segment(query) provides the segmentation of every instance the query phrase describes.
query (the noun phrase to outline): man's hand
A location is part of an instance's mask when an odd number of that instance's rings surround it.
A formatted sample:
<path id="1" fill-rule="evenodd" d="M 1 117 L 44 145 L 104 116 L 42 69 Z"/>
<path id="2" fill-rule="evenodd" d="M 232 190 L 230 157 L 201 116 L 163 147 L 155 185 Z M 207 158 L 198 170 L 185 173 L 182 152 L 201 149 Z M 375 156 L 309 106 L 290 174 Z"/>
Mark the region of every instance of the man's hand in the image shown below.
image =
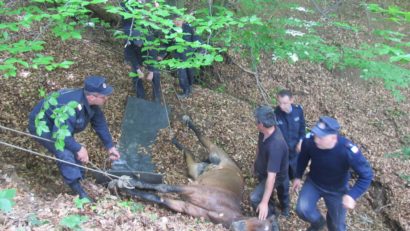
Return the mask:
<path id="1" fill-rule="evenodd" d="M 150 71 L 147 76 L 146 78 L 148 81 L 152 81 L 153 77 L 153 73 L 154 72 Z"/>
<path id="2" fill-rule="evenodd" d="M 296 146 L 295 151 L 298 153 L 300 153 L 301 149 L 302 140 L 300 140 Z"/>
<path id="3" fill-rule="evenodd" d="M 356 205 L 356 201 L 350 196 L 346 194 L 345 194 L 342 199 L 342 201 L 344 208 L 349 209 L 354 209 L 355 205 Z"/>
<path id="4" fill-rule="evenodd" d="M 292 191 L 297 192 L 295 191 L 299 191 L 301 184 L 301 180 L 297 178 L 295 179 L 294 180 L 292 184 Z"/>
<path id="5" fill-rule="evenodd" d="M 138 77 L 142 79 L 144 79 L 144 74 L 139 67 L 137 70 Z"/>
<path id="6" fill-rule="evenodd" d="M 267 218 L 268 212 L 268 203 L 265 203 L 261 202 L 260 204 L 259 202 L 258 208 L 257 206 L 256 212 L 258 212 L 258 216 L 259 220 L 265 220 Z"/>
<path id="7" fill-rule="evenodd" d="M 82 146 L 80 150 L 77 153 L 77 159 L 83 163 L 86 164 L 90 161 L 89 160 L 88 152 L 85 147 Z"/>
<path id="8" fill-rule="evenodd" d="M 109 149 L 109 154 L 110 154 L 109 156 L 110 160 L 115 161 L 113 160 L 118 160 L 120 158 L 120 154 L 116 148 L 117 147 L 113 147 Z"/>

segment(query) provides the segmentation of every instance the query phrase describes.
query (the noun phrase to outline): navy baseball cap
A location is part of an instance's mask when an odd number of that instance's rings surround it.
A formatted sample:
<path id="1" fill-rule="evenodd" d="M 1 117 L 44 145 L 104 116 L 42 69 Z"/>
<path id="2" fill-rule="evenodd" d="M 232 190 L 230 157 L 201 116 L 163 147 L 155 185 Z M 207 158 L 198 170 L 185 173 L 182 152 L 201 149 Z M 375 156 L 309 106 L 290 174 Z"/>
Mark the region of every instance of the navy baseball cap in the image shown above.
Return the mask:
<path id="1" fill-rule="evenodd" d="M 311 131 L 315 136 L 322 137 L 333 134 L 338 134 L 340 126 L 336 119 L 326 116 L 321 116 L 319 120 L 316 124 L 312 129 Z"/>
<path id="2" fill-rule="evenodd" d="M 104 81 L 106 81 L 104 77 L 98 76 L 90 76 L 86 78 L 84 82 L 84 90 L 88 92 L 97 93 L 103 95 L 108 95 L 112 94 L 113 90 L 113 88 Z"/>

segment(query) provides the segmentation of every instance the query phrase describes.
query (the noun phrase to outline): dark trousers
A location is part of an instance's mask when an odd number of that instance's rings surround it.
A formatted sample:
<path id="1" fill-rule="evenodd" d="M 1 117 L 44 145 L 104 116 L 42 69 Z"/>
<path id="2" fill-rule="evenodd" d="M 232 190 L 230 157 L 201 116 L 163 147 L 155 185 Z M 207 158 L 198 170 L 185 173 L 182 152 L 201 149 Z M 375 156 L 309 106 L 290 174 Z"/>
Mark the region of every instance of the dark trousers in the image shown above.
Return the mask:
<path id="1" fill-rule="evenodd" d="M 294 179 L 296 175 L 297 161 L 298 157 L 298 153 L 297 153 L 294 151 L 289 150 L 289 180 L 293 180 Z"/>
<path id="2" fill-rule="evenodd" d="M 152 87 L 154 100 L 158 102 L 160 101 L 161 94 L 160 77 L 160 73 L 159 71 L 155 71 L 153 72 Z M 145 98 L 145 92 L 142 79 L 137 77 L 135 77 L 131 80 L 133 81 L 134 88 L 136 92 L 136 96 L 139 98 Z"/>
<path id="3" fill-rule="evenodd" d="M 59 169 L 65 183 L 70 184 L 80 179 L 84 179 L 85 170 L 82 168 L 58 161 L 57 160 L 57 165 Z M 38 139 L 34 139 L 46 148 L 50 152 L 54 154 L 57 159 L 63 160 L 67 162 L 72 163 L 79 165 L 83 164 L 76 158 L 76 154 L 67 149 L 60 151 L 55 148 L 55 144 L 56 143 Z M 36 135 L 36 130 L 34 125 L 34 121 L 30 121 L 29 130 L 31 134 Z M 43 133 L 41 137 L 51 140 L 52 136 L 51 132 L 47 133 Z"/>
<path id="4" fill-rule="evenodd" d="M 297 202 L 296 211 L 297 215 L 302 219 L 312 224 L 317 223 L 322 217 L 322 216 L 317 207 L 317 203 L 322 196 L 327 208 L 327 213 L 326 217 L 328 230 L 331 231 L 345 231 L 346 227 L 345 223 L 346 211 L 342 204 L 342 198 L 345 192 L 336 192 L 328 191 L 318 186 L 308 177 L 305 182 L 299 194 L 299 197 Z"/>
<path id="5" fill-rule="evenodd" d="M 285 208 L 289 207 L 290 200 L 289 193 L 289 180 L 288 176 L 284 177 L 277 177 L 275 181 L 275 187 L 277 195 L 280 205 L 282 209 Z M 256 209 L 263 197 L 264 192 L 266 183 L 266 179 L 262 179 L 259 183 L 255 188 L 250 194 L 250 201 L 253 208 Z M 271 195 L 271 198 L 268 204 L 268 216 L 275 214 L 275 207 L 273 198 Z"/>
<path id="6" fill-rule="evenodd" d="M 183 92 L 183 94 L 189 94 L 194 81 L 194 70 L 191 68 L 182 68 L 177 70 L 178 77 L 179 81 L 179 84 Z"/>

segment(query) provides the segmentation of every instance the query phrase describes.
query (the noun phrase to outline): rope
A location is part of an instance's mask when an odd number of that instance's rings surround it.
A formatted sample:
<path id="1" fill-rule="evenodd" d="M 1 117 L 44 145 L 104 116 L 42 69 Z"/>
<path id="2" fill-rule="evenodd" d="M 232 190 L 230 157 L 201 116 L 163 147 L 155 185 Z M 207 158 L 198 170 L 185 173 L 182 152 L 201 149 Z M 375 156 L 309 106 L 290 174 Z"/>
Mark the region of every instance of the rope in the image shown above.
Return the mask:
<path id="1" fill-rule="evenodd" d="M 11 144 L 4 142 L 0 140 L 0 144 L 17 149 L 39 156 L 57 161 L 74 166 L 86 169 L 87 170 L 99 173 L 115 178 L 121 178 L 117 176 L 109 173 L 98 170 L 84 166 L 73 163 L 63 160 L 53 157 L 37 152 L 24 148 Z"/>
<path id="2" fill-rule="evenodd" d="M 117 188 L 121 188 L 134 189 L 134 187 L 131 183 L 132 178 L 130 176 L 124 175 L 119 178 L 120 179 L 113 180 L 108 184 L 108 188 L 112 189 Z"/>
<path id="3" fill-rule="evenodd" d="M 167 121 L 168 122 L 168 126 L 170 138 L 172 138 L 173 134 L 173 132 L 171 126 L 168 110 L 167 105 L 167 103 L 165 99 L 165 96 L 162 86 L 161 78 L 159 78 L 160 83 L 160 87 L 162 98 L 163 103 L 165 108 Z"/>
<path id="4" fill-rule="evenodd" d="M 38 139 L 50 142 L 55 142 L 55 141 L 39 136 L 24 132 L 10 128 L 0 125 L 0 128 L 14 132 L 24 135 L 25 135 Z"/>
<path id="5" fill-rule="evenodd" d="M 24 148 L 11 144 L 5 142 L 0 140 L 0 144 L 27 152 L 42 157 L 54 160 L 63 163 L 81 168 L 88 170 L 93 172 L 100 173 L 106 176 L 111 180 L 108 184 L 108 187 L 112 189 L 116 187 L 120 188 L 134 189 L 130 181 L 132 178 L 126 175 L 120 176 L 121 177 L 106 172 L 102 170 L 97 166 L 91 162 L 88 163 L 94 167 L 91 168 L 73 163 L 53 157 L 37 152 Z M 20 131 L 0 125 L 0 128 L 10 131 L 29 136 L 35 138 L 41 139 L 50 142 L 55 142 L 52 140 L 48 139 L 28 133 Z M 132 171 L 131 167 L 125 162 L 126 167 L 131 171 Z M 108 158 L 104 161 L 107 162 Z M 105 169 L 105 164 L 104 167 Z"/>

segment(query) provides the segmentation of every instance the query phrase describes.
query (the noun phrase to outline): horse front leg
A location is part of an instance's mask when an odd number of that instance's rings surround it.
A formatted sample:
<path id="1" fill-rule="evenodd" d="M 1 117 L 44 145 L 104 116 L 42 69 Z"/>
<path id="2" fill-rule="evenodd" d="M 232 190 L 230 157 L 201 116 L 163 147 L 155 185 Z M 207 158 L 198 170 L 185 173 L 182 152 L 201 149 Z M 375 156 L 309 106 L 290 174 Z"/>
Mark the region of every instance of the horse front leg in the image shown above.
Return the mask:
<path id="1" fill-rule="evenodd" d="M 131 187 L 127 187 L 128 189 L 133 188 L 151 190 L 153 190 L 164 193 L 180 193 L 185 191 L 184 188 L 185 186 L 176 185 L 160 184 L 153 184 L 144 182 L 139 180 L 131 179 L 129 181 L 129 186 Z"/>

